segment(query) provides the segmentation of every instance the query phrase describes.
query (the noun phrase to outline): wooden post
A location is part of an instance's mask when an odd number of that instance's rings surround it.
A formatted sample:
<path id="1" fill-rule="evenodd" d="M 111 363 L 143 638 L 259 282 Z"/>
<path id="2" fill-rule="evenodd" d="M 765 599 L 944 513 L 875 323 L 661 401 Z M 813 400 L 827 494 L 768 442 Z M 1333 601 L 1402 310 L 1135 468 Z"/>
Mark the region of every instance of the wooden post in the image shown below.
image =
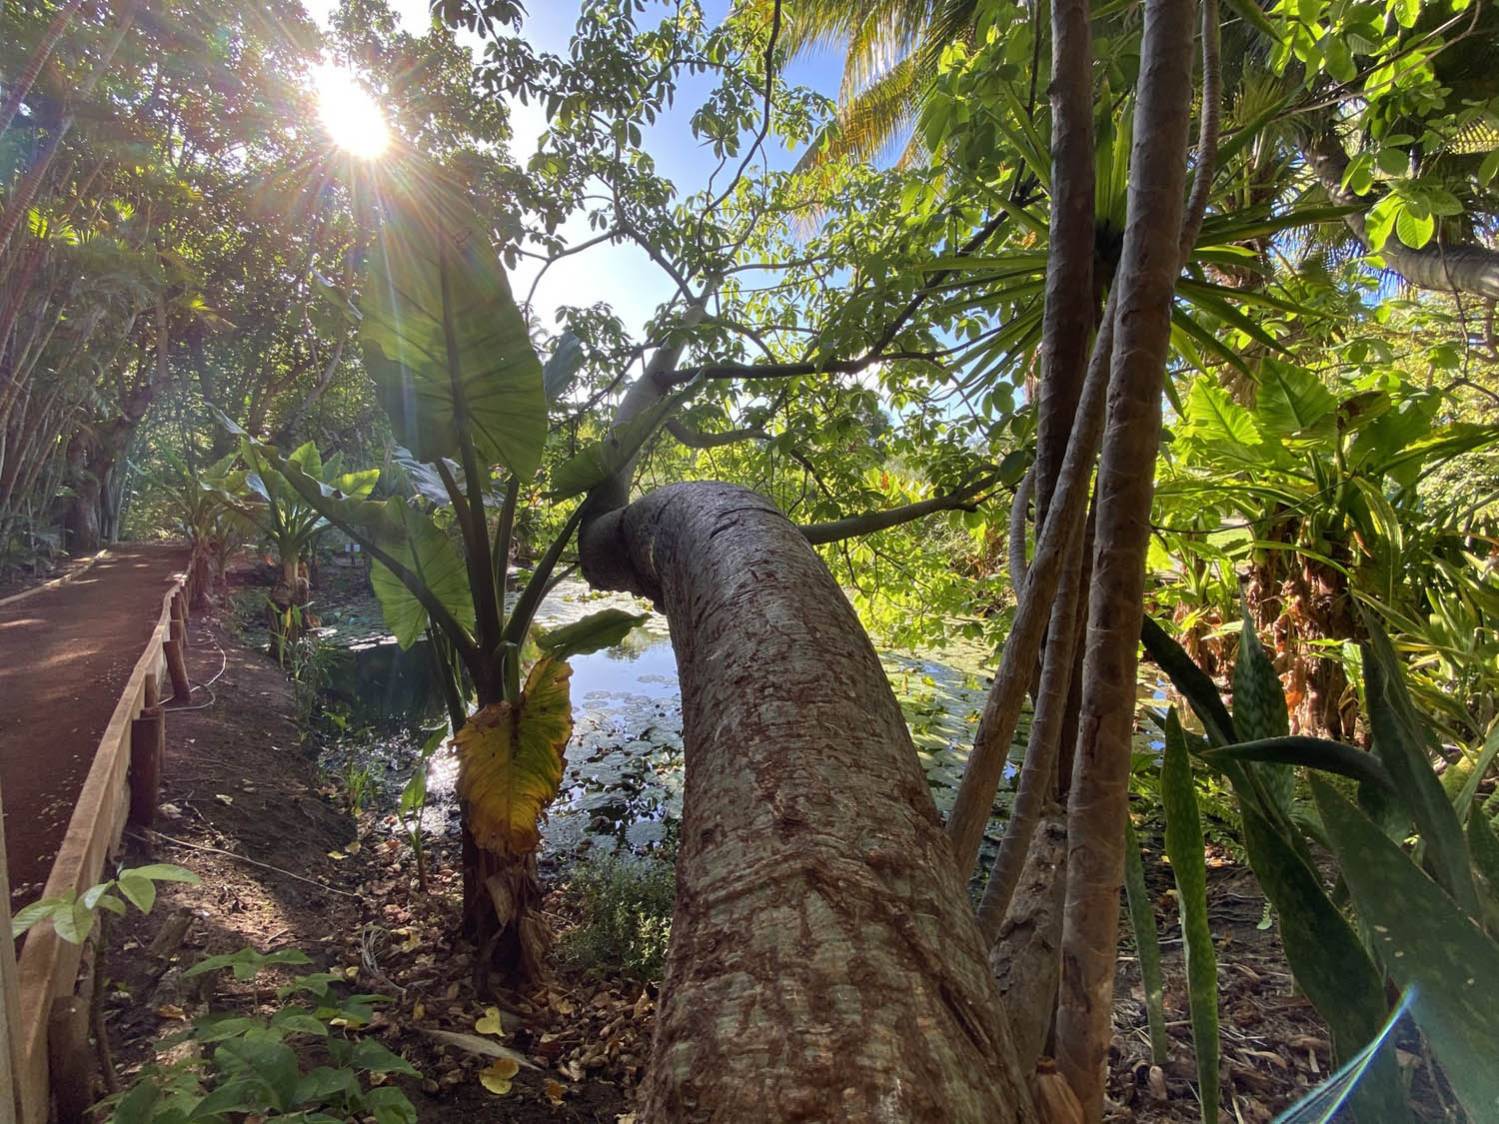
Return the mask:
<path id="1" fill-rule="evenodd" d="M 61 1124 L 81 1124 L 88 1119 L 88 1111 L 94 1100 L 94 1059 L 89 1040 L 89 1005 L 82 997 L 67 995 L 53 999 L 47 1030 L 47 1047 L 51 1086 L 57 1109 L 56 1119 Z"/>
<path id="2" fill-rule="evenodd" d="M 22 1070 L 20 1020 L 20 1001 L 14 941 L 10 939 L 10 890 L 2 817 L 0 817 L 0 1124 L 15 1124 L 19 1113 L 19 1083 L 17 1078 Z"/>
<path id="3" fill-rule="evenodd" d="M 147 673 L 144 683 L 143 711 L 160 705 L 160 691 L 159 670 L 153 666 Z"/>
<path id="4" fill-rule="evenodd" d="M 191 684 L 188 676 L 183 648 L 180 640 L 174 637 L 163 642 L 163 647 L 170 678 L 173 686 L 174 698 L 184 704 L 189 700 L 191 692 Z"/>
<path id="5" fill-rule="evenodd" d="M 189 646 L 186 623 L 179 617 L 174 615 L 170 618 L 169 633 L 171 639 L 178 642 L 184 650 Z"/>
<path id="6" fill-rule="evenodd" d="M 132 721 L 129 777 L 130 791 L 130 807 L 128 821 L 132 826 L 152 827 L 159 799 L 162 765 L 164 754 L 165 716 L 160 706 L 144 709 L 140 717 Z"/>

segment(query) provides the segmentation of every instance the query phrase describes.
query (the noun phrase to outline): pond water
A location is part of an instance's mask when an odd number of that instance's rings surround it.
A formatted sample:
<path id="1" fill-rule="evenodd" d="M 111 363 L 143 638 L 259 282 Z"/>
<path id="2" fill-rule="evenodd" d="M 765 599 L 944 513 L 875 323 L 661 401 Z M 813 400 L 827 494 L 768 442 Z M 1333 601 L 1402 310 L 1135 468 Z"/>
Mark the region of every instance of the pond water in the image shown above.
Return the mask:
<path id="1" fill-rule="evenodd" d="M 665 844 L 680 818 L 683 774 L 682 722 L 675 661 L 664 619 L 654 613 L 615 648 L 573 658 L 574 731 L 567 750 L 564 783 L 543 831 L 552 858 L 598 848 L 646 853 Z M 324 765 L 332 770 L 366 769 L 376 787 L 398 791 L 413 767 L 421 735 L 409 729 L 414 723 L 442 718 L 443 709 L 431 677 L 430 657 L 420 644 L 403 653 L 389 637 L 360 635 L 363 614 L 349 613 L 324 630 L 323 640 L 340 648 L 330 669 L 326 698 L 349 714 L 349 726 L 364 731 L 339 739 L 324 756 Z M 959 784 L 988 686 L 977 648 L 955 648 L 939 653 L 879 652 L 909 725 L 936 804 L 945 814 Z M 650 606 L 626 595 L 593 593 L 581 582 L 563 582 L 538 611 L 537 624 L 548 629 L 608 607 L 647 612 Z M 455 761 L 445 749 L 431 761 L 426 829 L 455 830 L 457 819 L 453 798 Z M 1023 747 L 1026 730 L 1024 719 L 1016 740 Z M 992 830 L 988 845 L 998 845 L 998 834 Z"/>

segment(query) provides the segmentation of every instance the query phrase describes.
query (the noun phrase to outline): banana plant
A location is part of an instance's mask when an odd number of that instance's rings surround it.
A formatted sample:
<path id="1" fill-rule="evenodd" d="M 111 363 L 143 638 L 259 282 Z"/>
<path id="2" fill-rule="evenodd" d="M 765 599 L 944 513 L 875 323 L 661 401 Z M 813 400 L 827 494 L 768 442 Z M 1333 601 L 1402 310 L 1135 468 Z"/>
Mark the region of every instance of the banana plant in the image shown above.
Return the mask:
<path id="1" fill-rule="evenodd" d="M 256 444 L 242 438 L 239 453 L 246 467 L 209 476 L 233 505 L 275 548 L 282 571 L 282 581 L 292 590 L 297 589 L 301 567 L 320 534 L 329 526 L 328 520 L 299 494 Z M 370 495 L 379 477 L 378 470 L 343 472 L 341 454 L 323 461 L 315 444 L 309 441 L 285 457 L 285 463 L 310 478 L 345 495 L 361 498 Z"/>
<path id="2" fill-rule="evenodd" d="M 216 481 L 220 493 L 257 532 L 274 546 L 283 573 L 269 600 L 272 642 L 279 659 L 285 659 L 287 647 L 302 631 L 310 588 L 302 573 L 303 560 L 309 557 L 320 534 L 329 526 L 328 520 L 293 487 L 260 447 L 242 437 L 238 455 L 245 467 L 222 474 Z M 284 458 L 289 469 L 349 496 L 368 496 L 379 478 L 378 470 L 344 472 L 339 454 L 324 463 L 315 444 L 309 441 Z"/>
<path id="3" fill-rule="evenodd" d="M 389 417 L 408 492 L 377 501 L 319 473 L 306 461 L 251 442 L 259 459 L 280 474 L 304 504 L 358 542 L 376 563 L 371 578 L 388 626 L 403 648 L 429 634 L 445 682 L 459 766 L 458 790 L 464 821 L 464 930 L 481 949 L 481 968 L 516 984 L 541 973 L 546 936 L 536 911 L 541 897 L 535 866 L 541 820 L 559 788 L 571 725 L 567 657 L 615 643 L 644 617 L 610 609 L 548 635 L 532 626 L 582 514 L 576 506 L 512 602 L 505 597 L 520 498 L 537 474 L 548 432 L 548 405 L 565 391 L 582 358 L 565 339 L 545 367 L 539 360 L 483 223 L 466 200 L 440 192 L 421 198 L 391 197 L 364 281 L 360 331 L 366 365 Z M 610 471 L 616 458 L 601 446 L 569 461 L 553 495 L 584 490 Z"/>
<path id="4" fill-rule="evenodd" d="M 1278 727 L 1285 703 L 1267 660 L 1253 662 L 1261 681 L 1250 690 L 1237 686 L 1232 714 L 1211 681 L 1161 628 L 1148 620 L 1143 633 L 1144 646 L 1198 716 L 1205 734 L 1187 742 L 1201 766 L 1219 772 L 1232 783 L 1242 816 L 1245 851 L 1280 924 L 1286 954 L 1298 984 L 1326 1020 L 1340 1056 L 1359 1059 L 1359 1080 L 1350 1093 L 1358 1120 L 1404 1120 L 1407 1115 L 1392 1052 L 1360 1049 L 1386 1037 L 1388 981 L 1407 991 L 1405 1001 L 1471 1119 L 1490 1119 L 1499 1109 L 1499 1082 L 1483 1059 L 1499 1045 L 1499 1016 L 1481 996 L 1499 994 L 1499 853 L 1486 813 L 1475 801 L 1479 780 L 1499 749 L 1498 730 L 1464 783 L 1449 795 L 1431 764 L 1438 748 L 1434 728 L 1412 702 L 1395 649 L 1372 614 L 1365 615 L 1368 640 L 1363 646 L 1364 691 L 1373 732 L 1373 750 L 1322 739 L 1261 733 Z M 1359 923 L 1349 922 L 1311 859 L 1313 845 L 1330 849 Z M 1266 782 L 1265 770 L 1306 770 L 1313 806 L 1288 807 L 1279 785 Z"/>

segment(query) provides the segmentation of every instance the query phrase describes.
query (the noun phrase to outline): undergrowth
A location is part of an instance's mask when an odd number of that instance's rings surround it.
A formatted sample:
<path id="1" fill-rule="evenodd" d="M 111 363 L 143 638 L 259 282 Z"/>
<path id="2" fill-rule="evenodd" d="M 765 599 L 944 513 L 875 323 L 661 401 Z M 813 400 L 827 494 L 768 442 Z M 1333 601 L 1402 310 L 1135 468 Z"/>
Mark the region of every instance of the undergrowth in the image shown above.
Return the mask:
<path id="1" fill-rule="evenodd" d="M 559 951 L 564 958 L 587 972 L 600 976 L 623 976 L 642 981 L 658 981 L 663 977 L 674 899 L 675 877 L 674 864 L 667 858 L 609 855 L 581 859 L 572 867 L 566 893 L 581 914 L 579 925 L 561 935 Z"/>

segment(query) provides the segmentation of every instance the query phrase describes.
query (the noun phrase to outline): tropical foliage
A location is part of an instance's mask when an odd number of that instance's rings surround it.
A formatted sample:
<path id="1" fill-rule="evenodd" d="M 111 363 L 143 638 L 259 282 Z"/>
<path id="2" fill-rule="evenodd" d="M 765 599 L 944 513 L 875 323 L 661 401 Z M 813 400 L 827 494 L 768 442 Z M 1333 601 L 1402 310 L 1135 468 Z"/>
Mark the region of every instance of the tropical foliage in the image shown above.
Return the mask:
<path id="1" fill-rule="evenodd" d="M 1330 1028 L 1360 1119 L 1398 1118 L 1406 1092 L 1385 1039 L 1399 993 L 1470 1119 L 1492 1116 L 1494 1023 L 1471 982 L 1499 980 L 1499 848 L 1491 825 L 1499 731 L 1499 356 L 1492 311 L 1499 294 L 1499 90 L 1488 57 L 1499 34 L 1496 8 L 1467 0 L 1022 4 L 999 0 L 742 0 L 727 7 L 585 0 L 564 43 L 546 43 L 520 3 L 443 0 L 417 35 L 380 0 L 346 0 L 320 25 L 300 5 L 169 3 L 8 5 L 0 34 L 0 576 L 28 573 L 131 533 L 187 536 L 213 583 L 241 538 L 276 552 L 278 636 L 306 630 L 310 564 L 329 529 L 362 548 L 387 630 L 404 650 L 425 642 L 439 669 L 464 825 L 463 930 L 497 983 L 540 979 L 546 948 L 537 857 L 574 728 L 569 658 L 620 642 L 641 618 L 611 610 L 545 633 L 536 614 L 564 574 L 669 601 L 627 547 L 631 501 L 662 486 L 718 479 L 760 492 L 804 532 L 877 640 L 910 648 L 970 643 L 993 675 L 949 825 L 959 877 L 987 877 L 988 837 L 1008 836 L 975 922 L 995 963 L 1024 954 L 999 937 L 1040 820 L 1067 824 L 1066 909 L 1055 909 L 1040 1021 L 1088 1120 L 1101 1112 L 1121 887 L 1140 951 L 1156 1063 L 1169 1047 L 1141 833 L 1160 822 L 1186 948 L 1190 1020 L 1204 1120 L 1220 1111 L 1218 958 L 1203 847 L 1220 835 L 1249 858 L 1300 986 Z M 223 1110 L 382 1113 L 353 1056 L 315 1097 L 274 1018 L 214 1051 L 214 1081 L 255 1089 Z M 376 96 L 392 143 L 373 160 L 336 148 L 318 127 L 317 76 L 335 65 Z M 590 255 L 631 255 L 618 292 L 548 282 Z M 1138 703 L 1133 641 L 1143 606 L 1143 646 L 1176 695 L 1164 708 Z M 143 1113 L 215 1093 L 161 1074 L 134 1090 Z M 426 772 L 398 810 L 419 849 Z M 1030 715 L 1020 777 L 1004 780 L 1024 712 Z M 1016 789 L 1006 824 L 991 823 L 1000 784 Z M 812 62 L 828 46 L 842 56 L 841 76 Z M 1158 722 L 1159 755 L 1132 739 Z M 81 924 L 75 901 L 48 917 Z"/>

